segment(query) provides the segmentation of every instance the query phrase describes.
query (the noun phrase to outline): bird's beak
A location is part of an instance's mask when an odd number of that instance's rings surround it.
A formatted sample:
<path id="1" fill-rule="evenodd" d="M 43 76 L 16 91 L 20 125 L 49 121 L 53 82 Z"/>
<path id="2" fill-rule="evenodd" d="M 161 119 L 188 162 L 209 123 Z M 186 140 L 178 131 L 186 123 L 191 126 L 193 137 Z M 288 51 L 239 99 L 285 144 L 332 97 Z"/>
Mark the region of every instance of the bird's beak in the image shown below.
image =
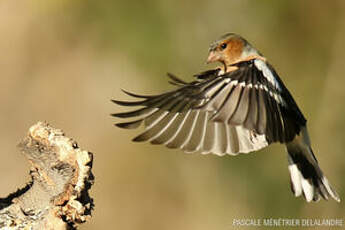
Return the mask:
<path id="1" fill-rule="evenodd" d="M 210 51 L 207 59 L 207 63 L 206 61 L 207 64 L 215 62 L 219 60 L 219 56 L 218 55 L 215 51 Z"/>

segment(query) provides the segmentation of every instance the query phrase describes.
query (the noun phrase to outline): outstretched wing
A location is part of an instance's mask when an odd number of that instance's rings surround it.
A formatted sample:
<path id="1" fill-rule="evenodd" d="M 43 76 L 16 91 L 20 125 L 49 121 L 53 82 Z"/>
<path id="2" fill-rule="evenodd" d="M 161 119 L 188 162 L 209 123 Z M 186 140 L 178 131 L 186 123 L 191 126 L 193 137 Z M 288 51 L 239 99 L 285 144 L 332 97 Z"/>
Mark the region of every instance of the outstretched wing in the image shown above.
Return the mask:
<path id="1" fill-rule="evenodd" d="M 234 64 L 237 68 L 229 73 L 221 74 L 219 69 L 206 71 L 196 76 L 197 80 L 189 83 L 185 82 L 170 74 L 171 83 L 179 87 L 175 90 L 158 95 L 148 96 L 138 95 L 124 91 L 126 94 L 142 100 L 130 102 L 113 100 L 114 103 L 124 106 L 142 106 L 142 108 L 128 112 L 112 114 L 113 116 L 121 118 L 136 118 L 136 120 L 115 124 L 120 128 L 137 128 L 143 122 L 146 130 L 132 140 L 137 141 L 149 141 L 153 144 L 163 144 L 170 148 L 180 148 L 187 152 L 215 153 L 219 155 L 245 153 L 260 149 L 273 142 L 289 142 L 299 133 L 301 125 L 305 124 L 305 119 L 288 91 L 271 66 L 262 60 L 255 59 Z"/>

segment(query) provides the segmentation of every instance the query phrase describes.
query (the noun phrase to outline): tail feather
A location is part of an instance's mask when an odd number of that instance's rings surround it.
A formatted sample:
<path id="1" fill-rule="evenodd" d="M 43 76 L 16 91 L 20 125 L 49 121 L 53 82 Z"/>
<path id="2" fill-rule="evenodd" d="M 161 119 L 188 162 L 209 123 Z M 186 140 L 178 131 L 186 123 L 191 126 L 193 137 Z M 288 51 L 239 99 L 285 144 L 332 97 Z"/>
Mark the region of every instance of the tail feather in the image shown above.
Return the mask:
<path id="1" fill-rule="evenodd" d="M 306 128 L 302 128 L 300 135 L 295 138 L 292 142 L 286 144 L 288 155 L 289 168 L 291 183 L 291 187 L 292 191 L 296 197 L 303 194 L 307 202 L 314 201 L 319 201 L 321 197 L 326 200 L 328 200 L 330 196 L 337 201 L 340 202 L 339 196 L 331 186 L 327 179 L 320 168 L 311 148 Z"/>

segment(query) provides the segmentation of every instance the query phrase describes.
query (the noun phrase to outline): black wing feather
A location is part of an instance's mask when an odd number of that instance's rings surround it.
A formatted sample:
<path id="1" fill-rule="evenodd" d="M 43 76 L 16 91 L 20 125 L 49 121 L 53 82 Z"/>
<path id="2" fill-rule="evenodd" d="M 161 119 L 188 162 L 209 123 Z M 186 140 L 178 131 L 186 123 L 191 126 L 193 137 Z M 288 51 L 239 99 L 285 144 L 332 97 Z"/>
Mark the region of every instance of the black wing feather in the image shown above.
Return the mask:
<path id="1" fill-rule="evenodd" d="M 230 133 L 234 132 L 233 136 L 239 135 L 237 134 L 234 126 L 240 126 L 250 131 L 260 135 L 264 134 L 268 143 L 275 142 L 290 142 L 299 131 L 301 126 L 305 125 L 306 121 L 293 98 L 271 65 L 265 63 L 274 77 L 279 87 L 272 83 L 272 79 L 268 79 L 255 65 L 255 60 L 251 60 L 232 64 L 238 68 L 233 71 L 220 75 L 220 69 L 209 70 L 196 75 L 197 80 L 188 83 L 171 74 L 168 75 L 172 83 L 179 88 L 163 94 L 146 96 L 136 94 L 124 91 L 128 95 L 138 98 L 143 98 L 143 100 L 135 102 L 112 100 L 116 104 L 123 106 L 144 106 L 144 108 L 129 112 L 111 114 L 115 117 L 126 118 L 142 116 L 140 120 L 116 124 L 122 128 L 136 128 L 145 120 L 155 119 L 153 114 L 158 114 L 162 110 L 172 113 L 178 113 L 178 117 L 169 115 L 164 117 L 161 121 L 154 125 L 154 130 L 146 130 L 144 135 L 139 135 L 135 140 L 146 140 L 150 139 L 150 133 L 159 135 L 159 129 L 170 130 L 156 141 L 154 139 L 151 143 L 160 143 L 169 139 L 168 133 L 175 133 L 163 125 L 170 124 L 168 121 L 169 117 L 174 117 L 178 122 L 183 116 L 187 116 L 182 128 L 191 128 L 191 124 L 186 124 L 190 121 L 198 121 L 198 119 L 194 119 L 195 113 L 190 115 L 188 111 L 201 111 L 209 113 L 209 122 L 220 122 L 231 125 Z M 188 137 L 190 131 L 177 134 L 177 140 L 167 144 L 168 147 L 181 147 L 181 140 Z M 209 133 L 204 133 L 206 128 L 197 128 L 202 130 L 201 135 L 197 139 L 198 141 L 202 140 L 204 134 L 208 137 Z M 213 126 L 206 124 L 208 129 Z M 201 127 L 199 123 L 196 127 Z M 193 146 L 198 146 L 194 142 Z M 235 147 L 230 144 L 230 148 Z M 200 115 L 204 117 L 205 113 Z M 209 146 L 205 147 L 209 150 Z"/>

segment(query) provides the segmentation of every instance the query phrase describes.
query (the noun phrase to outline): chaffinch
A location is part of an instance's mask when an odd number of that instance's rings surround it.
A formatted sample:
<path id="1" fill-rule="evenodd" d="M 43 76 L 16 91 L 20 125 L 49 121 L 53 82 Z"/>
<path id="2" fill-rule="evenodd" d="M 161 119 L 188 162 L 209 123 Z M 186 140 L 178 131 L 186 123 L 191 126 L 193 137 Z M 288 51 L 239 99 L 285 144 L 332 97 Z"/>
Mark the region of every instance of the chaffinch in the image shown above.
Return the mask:
<path id="1" fill-rule="evenodd" d="M 126 94 L 142 100 L 129 102 L 125 101 L 111 100 L 116 104 L 124 106 L 143 106 L 143 108 L 128 112 L 111 114 L 113 116 L 123 118 L 139 117 L 135 120 L 128 122 L 115 124 L 119 127 L 128 129 L 137 128 L 143 123 L 146 130 L 132 140 L 137 142 L 148 141 L 154 144 L 162 144 L 170 148 L 178 148 L 188 152 L 212 153 L 222 156 L 226 154 L 234 155 L 255 151 L 263 148 L 274 142 L 279 142 L 286 145 L 291 183 L 291 188 L 295 196 L 303 195 L 307 201 L 318 201 L 321 197 L 327 200 L 330 196 L 339 202 L 340 198 L 330 185 L 320 168 L 311 147 L 306 124 L 306 120 L 292 96 L 272 66 L 267 62 L 265 57 L 247 41 L 239 35 L 233 33 L 229 33 L 222 36 L 210 45 L 207 63 L 220 62 L 221 66 L 195 75 L 196 81 L 186 82 L 169 73 L 171 84 L 176 85 L 177 89 L 161 94 L 148 96 L 140 95 L 124 91 Z"/>

